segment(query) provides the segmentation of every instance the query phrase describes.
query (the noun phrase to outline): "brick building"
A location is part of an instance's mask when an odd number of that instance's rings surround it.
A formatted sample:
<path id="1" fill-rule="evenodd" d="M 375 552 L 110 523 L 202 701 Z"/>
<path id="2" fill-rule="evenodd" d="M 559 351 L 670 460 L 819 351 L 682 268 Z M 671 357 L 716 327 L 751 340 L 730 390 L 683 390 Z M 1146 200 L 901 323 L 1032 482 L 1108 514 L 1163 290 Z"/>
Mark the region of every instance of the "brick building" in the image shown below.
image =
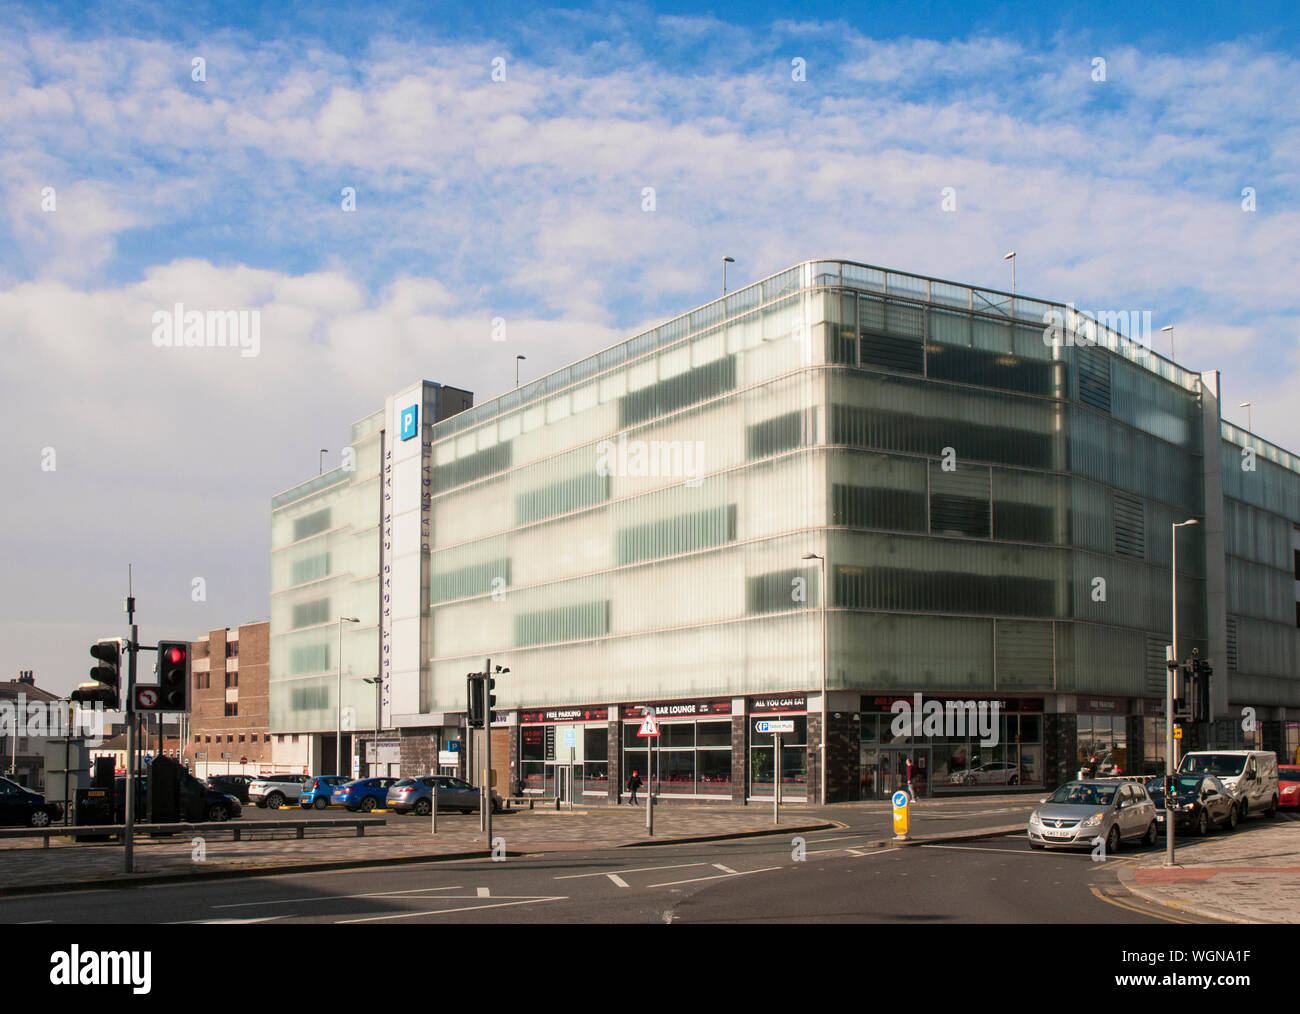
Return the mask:
<path id="1" fill-rule="evenodd" d="M 186 736 L 185 759 L 198 777 L 225 771 L 254 774 L 273 767 L 273 746 L 269 726 L 269 623 L 264 621 L 211 631 L 192 643 L 192 676 L 190 725 Z"/>
<path id="2" fill-rule="evenodd" d="M 0 734 L 0 771 L 7 777 L 23 785 L 35 788 L 43 787 L 45 779 L 43 755 L 41 751 L 42 741 L 34 737 Z M 15 709 L 24 703 L 56 701 L 60 699 L 57 695 L 36 687 L 33 672 L 23 670 L 16 679 L 0 682 L 0 701 L 7 701 Z"/>

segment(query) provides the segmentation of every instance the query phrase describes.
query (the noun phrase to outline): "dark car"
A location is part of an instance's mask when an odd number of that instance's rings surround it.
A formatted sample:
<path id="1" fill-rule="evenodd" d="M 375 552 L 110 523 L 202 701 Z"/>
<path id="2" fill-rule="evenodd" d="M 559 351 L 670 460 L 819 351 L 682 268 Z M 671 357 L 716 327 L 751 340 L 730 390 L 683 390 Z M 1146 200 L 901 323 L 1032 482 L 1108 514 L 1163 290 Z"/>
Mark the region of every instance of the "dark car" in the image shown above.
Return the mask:
<path id="1" fill-rule="evenodd" d="M 241 816 L 242 810 L 239 800 L 235 796 L 220 792 L 206 785 L 193 776 L 186 773 L 180 776 L 180 820 L 197 822 L 210 821 L 222 821 Z M 123 823 L 125 819 L 125 777 L 118 777 L 115 781 L 115 823 Z M 140 778 L 135 819 L 144 822 L 147 818 L 148 778 Z"/>
<path id="2" fill-rule="evenodd" d="M 6 778 L 0 778 L 0 825 L 10 825 L 40 827 L 48 827 L 52 822 L 62 818 L 62 808 L 59 804 L 47 803 L 44 796 L 26 788 Z"/>
<path id="3" fill-rule="evenodd" d="M 249 786 L 256 776 L 241 774 L 222 774 L 209 776 L 206 780 L 206 785 L 210 788 L 223 794 L 235 796 L 242 804 L 249 804 Z"/>
<path id="4" fill-rule="evenodd" d="M 1227 830 L 1236 829 L 1239 814 L 1235 799 L 1219 779 L 1212 775 L 1174 775 L 1174 796 L 1171 806 L 1166 807 L 1164 778 L 1150 779 L 1148 791 L 1157 807 L 1157 821 L 1162 831 L 1166 829 L 1166 820 L 1172 819 L 1176 830 L 1187 830 L 1199 835 L 1207 834 L 1212 824 Z"/>

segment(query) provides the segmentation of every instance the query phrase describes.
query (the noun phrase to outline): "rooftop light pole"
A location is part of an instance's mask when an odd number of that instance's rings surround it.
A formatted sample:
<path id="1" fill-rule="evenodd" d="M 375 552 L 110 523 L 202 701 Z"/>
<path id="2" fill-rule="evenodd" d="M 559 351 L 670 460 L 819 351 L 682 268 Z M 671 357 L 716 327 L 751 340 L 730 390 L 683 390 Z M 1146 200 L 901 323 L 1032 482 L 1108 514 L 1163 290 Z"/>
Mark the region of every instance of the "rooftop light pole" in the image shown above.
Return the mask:
<path id="1" fill-rule="evenodd" d="M 1171 360 L 1175 360 L 1174 331 L 1174 325 L 1168 325 L 1161 328 L 1161 331 L 1169 333 L 1171 345 Z"/>
<path id="2" fill-rule="evenodd" d="M 520 361 L 524 361 L 527 357 L 521 354 L 516 354 L 515 356 L 516 388 L 518 388 L 520 383 L 519 366 Z"/>
<path id="3" fill-rule="evenodd" d="M 1253 428 L 1251 422 L 1251 411 L 1252 402 L 1248 401 L 1246 402 L 1240 403 L 1239 407 L 1247 409 L 1248 415 L 1248 423 L 1247 430 L 1253 432 Z"/>
<path id="4" fill-rule="evenodd" d="M 729 256 L 723 256 L 723 294 L 725 297 L 727 290 L 727 283 L 726 279 L 727 265 L 729 263 L 735 263 L 735 259 Z"/>
<path id="5" fill-rule="evenodd" d="M 1172 867 L 1175 863 L 1175 819 L 1174 800 L 1171 793 L 1173 777 L 1175 773 L 1174 752 L 1174 686 L 1179 674 L 1177 648 L 1178 629 L 1177 606 L 1177 530 L 1182 527 L 1198 525 L 1196 518 L 1172 525 L 1171 583 L 1172 597 L 1171 636 L 1170 656 L 1167 683 L 1166 708 L 1166 781 L 1164 797 L 1166 816 L 1166 853 L 1165 866 Z"/>
<path id="6" fill-rule="evenodd" d="M 1011 260 L 1012 278 L 1012 283 L 1011 292 L 1013 304 L 1014 302 L 1016 286 L 1015 277 L 1015 265 L 1016 251 L 1011 251 L 1004 255 L 1003 260 Z M 1014 316 L 1014 304 L 1012 310 L 1012 316 Z"/>
<path id="7" fill-rule="evenodd" d="M 328 449 L 320 449 L 318 459 L 318 476 L 323 473 L 323 454 L 328 453 Z"/>

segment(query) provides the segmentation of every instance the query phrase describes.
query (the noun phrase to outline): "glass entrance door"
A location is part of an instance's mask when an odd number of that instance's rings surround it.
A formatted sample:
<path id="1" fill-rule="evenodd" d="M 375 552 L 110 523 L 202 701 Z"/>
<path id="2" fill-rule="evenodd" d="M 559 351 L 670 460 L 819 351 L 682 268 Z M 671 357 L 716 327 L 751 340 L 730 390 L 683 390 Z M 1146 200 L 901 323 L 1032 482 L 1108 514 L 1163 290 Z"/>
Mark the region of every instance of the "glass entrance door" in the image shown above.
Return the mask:
<path id="1" fill-rule="evenodd" d="M 911 790 L 916 798 L 930 797 L 930 747 L 889 748 L 885 747 L 874 752 L 877 758 L 875 774 L 876 798 L 889 799 L 896 790 L 908 788 L 908 762 L 911 761 Z"/>
<path id="2" fill-rule="evenodd" d="M 562 802 L 573 802 L 573 766 L 556 764 L 553 769 L 555 793 Z"/>

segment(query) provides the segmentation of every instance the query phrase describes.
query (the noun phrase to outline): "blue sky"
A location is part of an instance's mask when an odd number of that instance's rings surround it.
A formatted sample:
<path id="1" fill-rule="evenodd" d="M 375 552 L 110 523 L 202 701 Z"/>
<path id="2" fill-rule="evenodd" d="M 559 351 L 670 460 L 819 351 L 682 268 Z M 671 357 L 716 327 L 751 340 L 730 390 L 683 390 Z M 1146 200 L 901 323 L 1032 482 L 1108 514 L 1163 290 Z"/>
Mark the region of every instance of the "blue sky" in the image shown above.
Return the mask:
<path id="1" fill-rule="evenodd" d="M 550 9 L 521 4 L 243 5 L 14 6 L 0 31 L 0 333 L 8 358 L 0 389 L 13 423 L 0 455 L 13 494 L 2 552 L 18 580 L 0 591 L 0 662 L 65 690 L 82 677 L 84 642 L 116 627 L 126 561 L 136 562 L 137 594 L 150 620 L 183 635 L 267 615 L 269 496 L 309 475 L 322 446 L 336 459 L 350 422 L 376 409 L 385 394 L 419 377 L 470 388 L 482 401 L 511 386 L 516 352 L 535 377 L 716 296 L 722 255 L 734 255 L 733 285 L 755 280 L 808 257 L 839 256 L 991 287 L 1010 285 L 1003 252 L 1016 249 L 1018 291 L 1093 309 L 1150 309 L 1155 327 L 1175 323 L 1179 360 L 1223 372 L 1228 418 L 1249 398 L 1257 433 L 1299 450 L 1300 337 L 1294 287 L 1299 270 L 1300 114 L 1293 101 L 1300 76 L 1294 5 L 761 4 L 721 8 L 605 3 Z M 151 313 L 174 304 L 262 309 L 262 356 L 169 355 L 149 343 Z M 506 317 L 510 341 L 490 344 L 489 321 Z M 207 603 L 189 600 L 193 576 L 207 580 Z M 48 447 L 59 453 L 55 472 L 38 467 Z M 341 208 L 343 187 L 356 189 L 356 211 Z M 940 207 L 945 187 L 956 193 L 955 211 Z"/>

